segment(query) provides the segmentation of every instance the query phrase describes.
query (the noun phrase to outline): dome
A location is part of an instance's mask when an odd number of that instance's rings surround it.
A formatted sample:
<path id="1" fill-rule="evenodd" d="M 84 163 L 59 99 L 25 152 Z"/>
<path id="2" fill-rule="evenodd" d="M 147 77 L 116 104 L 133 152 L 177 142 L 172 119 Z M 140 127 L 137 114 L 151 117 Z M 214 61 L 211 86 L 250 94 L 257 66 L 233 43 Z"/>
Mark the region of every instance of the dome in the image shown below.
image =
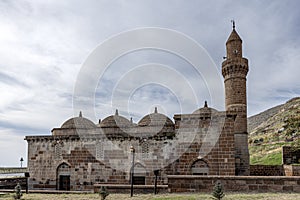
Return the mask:
<path id="1" fill-rule="evenodd" d="M 166 116 L 162 114 L 158 113 L 153 113 L 148 115 L 147 115 L 142 118 L 138 123 L 139 126 L 158 126 L 162 125 L 167 126 L 173 126 L 174 124 L 171 119 L 170 119 Z"/>
<path id="2" fill-rule="evenodd" d="M 175 128 L 174 124 L 170 118 L 163 114 L 157 113 L 157 109 L 156 107 L 154 113 L 149 114 L 145 116 L 138 122 L 138 126 L 140 131 L 137 135 L 142 138 L 153 137 L 163 137 L 172 138 L 176 135 L 175 134 L 174 130 Z"/>
<path id="3" fill-rule="evenodd" d="M 93 122 L 86 118 L 82 117 L 82 113 L 80 111 L 79 117 L 76 117 L 68 119 L 67 121 L 62 124 L 61 128 L 70 129 L 77 129 L 75 128 L 83 129 L 87 129 L 96 128 L 96 126 Z"/>
<path id="4" fill-rule="evenodd" d="M 200 108 L 193 112 L 192 114 L 196 114 L 209 113 L 213 113 L 218 112 L 216 109 L 208 107 L 203 107 L 205 108 Z"/>
<path id="5" fill-rule="evenodd" d="M 139 126 L 174 126 L 174 124 L 171 119 L 167 117 L 167 116 L 163 114 L 157 113 L 157 108 L 155 108 L 155 112 L 147 115 L 142 118 L 138 123 Z"/>
<path id="6" fill-rule="evenodd" d="M 100 122 L 100 127 L 103 128 L 110 128 L 115 127 L 113 128 L 120 127 L 130 127 L 132 124 L 133 123 L 124 117 L 118 115 L 118 110 L 116 110 L 116 114 L 114 115 L 110 115 L 112 116 L 107 117 Z"/>
<path id="7" fill-rule="evenodd" d="M 214 113 L 219 112 L 217 110 L 212 108 L 208 107 L 207 102 L 206 100 L 204 106 L 205 107 L 198 109 L 191 114 L 197 114 L 210 113 Z"/>

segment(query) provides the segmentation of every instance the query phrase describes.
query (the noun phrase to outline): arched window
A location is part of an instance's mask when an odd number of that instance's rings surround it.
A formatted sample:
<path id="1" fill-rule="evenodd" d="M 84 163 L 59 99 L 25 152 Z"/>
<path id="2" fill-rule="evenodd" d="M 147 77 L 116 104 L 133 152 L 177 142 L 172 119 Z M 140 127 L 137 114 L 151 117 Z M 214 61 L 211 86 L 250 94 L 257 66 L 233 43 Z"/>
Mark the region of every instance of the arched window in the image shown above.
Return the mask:
<path id="1" fill-rule="evenodd" d="M 191 171 L 192 175 L 209 175 L 209 167 L 208 165 L 204 160 L 200 159 L 201 160 L 196 160 L 191 166 Z"/>

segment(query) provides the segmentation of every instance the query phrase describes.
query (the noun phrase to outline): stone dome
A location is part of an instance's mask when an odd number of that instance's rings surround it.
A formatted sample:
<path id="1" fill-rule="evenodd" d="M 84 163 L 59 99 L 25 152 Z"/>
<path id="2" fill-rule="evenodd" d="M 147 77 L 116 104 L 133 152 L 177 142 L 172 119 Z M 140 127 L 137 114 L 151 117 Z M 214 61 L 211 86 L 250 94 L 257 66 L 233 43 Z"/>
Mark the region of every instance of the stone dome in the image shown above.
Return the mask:
<path id="1" fill-rule="evenodd" d="M 84 129 L 89 129 L 96 128 L 96 125 L 90 120 L 86 118 L 82 117 L 82 113 L 80 111 L 79 117 L 76 117 L 68 119 L 67 121 L 62 124 L 61 128 L 68 129 L 77 129 L 75 128 Z"/>
<path id="2" fill-rule="evenodd" d="M 191 114 L 197 114 L 210 113 L 214 113 L 218 112 L 216 109 L 208 107 L 206 100 L 204 106 L 204 107 L 198 109 Z"/>
<path id="3" fill-rule="evenodd" d="M 116 114 L 114 115 L 110 115 L 112 116 L 107 117 L 100 122 L 100 127 L 103 128 L 111 128 L 124 127 L 128 127 L 132 126 L 132 122 L 127 119 L 124 117 L 118 115 L 118 110 L 116 110 Z"/>
<path id="4" fill-rule="evenodd" d="M 157 137 L 164 137 L 173 138 L 175 135 L 174 128 L 175 130 L 174 122 L 173 124 L 172 120 L 165 115 L 157 112 L 157 108 L 156 107 L 154 113 L 149 114 L 145 116 L 138 122 L 138 125 L 140 132 L 136 135 L 142 138 Z"/>
<path id="5" fill-rule="evenodd" d="M 159 113 L 157 113 L 157 108 L 155 108 L 155 112 L 147 115 L 142 118 L 138 123 L 139 126 L 174 126 L 174 124 L 171 119 L 166 116 L 166 115 Z"/>

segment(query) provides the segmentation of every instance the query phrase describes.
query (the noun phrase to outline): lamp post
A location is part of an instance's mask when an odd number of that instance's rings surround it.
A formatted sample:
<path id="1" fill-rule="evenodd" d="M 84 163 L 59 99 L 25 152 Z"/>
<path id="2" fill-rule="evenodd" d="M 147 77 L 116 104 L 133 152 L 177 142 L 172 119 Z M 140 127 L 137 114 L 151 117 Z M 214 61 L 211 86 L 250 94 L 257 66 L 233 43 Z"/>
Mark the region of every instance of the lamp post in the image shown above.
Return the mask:
<path id="1" fill-rule="evenodd" d="M 24 161 L 22 156 L 20 160 L 21 164 L 21 169 L 22 167 L 22 162 Z"/>
<path id="2" fill-rule="evenodd" d="M 25 172 L 26 182 L 26 194 L 28 194 L 28 179 L 30 176 L 29 172 Z"/>
<path id="3" fill-rule="evenodd" d="M 159 174 L 159 170 L 154 170 L 155 180 L 154 190 L 154 194 L 157 194 L 157 179 Z"/>
<path id="4" fill-rule="evenodd" d="M 131 198 L 133 195 L 133 184 L 134 170 L 134 161 L 135 153 L 135 149 L 131 144 L 130 151 L 132 154 L 132 160 L 131 175 Z"/>

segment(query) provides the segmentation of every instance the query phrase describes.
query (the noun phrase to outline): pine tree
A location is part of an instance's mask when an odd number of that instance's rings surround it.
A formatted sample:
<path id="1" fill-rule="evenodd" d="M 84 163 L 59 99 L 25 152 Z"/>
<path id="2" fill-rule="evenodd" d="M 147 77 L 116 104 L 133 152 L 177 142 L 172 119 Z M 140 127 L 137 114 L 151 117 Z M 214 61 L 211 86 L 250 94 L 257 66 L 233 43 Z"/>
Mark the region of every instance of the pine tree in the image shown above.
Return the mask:
<path id="1" fill-rule="evenodd" d="M 105 200 L 105 199 L 109 194 L 109 193 L 106 188 L 107 187 L 101 186 L 99 194 L 100 194 L 101 200 Z"/>
<path id="2" fill-rule="evenodd" d="M 213 194 L 212 192 L 213 199 L 218 200 L 220 200 L 225 196 L 223 188 L 223 186 L 219 181 L 217 182 L 216 183 L 213 189 Z"/>
<path id="3" fill-rule="evenodd" d="M 16 187 L 15 188 L 15 192 L 14 199 L 21 199 L 22 195 L 21 187 L 19 183 L 18 183 Z"/>

